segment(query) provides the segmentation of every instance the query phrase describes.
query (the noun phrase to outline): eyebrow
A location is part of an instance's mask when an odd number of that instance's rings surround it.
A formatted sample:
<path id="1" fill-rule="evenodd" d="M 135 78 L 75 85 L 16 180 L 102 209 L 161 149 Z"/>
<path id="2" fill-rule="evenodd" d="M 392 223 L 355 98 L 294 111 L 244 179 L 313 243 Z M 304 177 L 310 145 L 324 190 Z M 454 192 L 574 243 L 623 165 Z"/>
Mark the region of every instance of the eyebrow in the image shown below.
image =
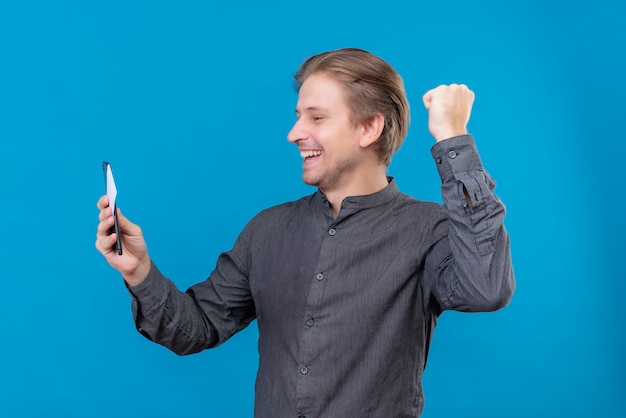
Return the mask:
<path id="1" fill-rule="evenodd" d="M 303 109 L 303 112 L 315 112 L 319 111 L 326 112 L 327 110 L 328 109 L 316 106 L 310 106 Z M 296 108 L 295 111 L 296 114 L 301 113 L 303 113 L 297 109 L 299 108 Z"/>

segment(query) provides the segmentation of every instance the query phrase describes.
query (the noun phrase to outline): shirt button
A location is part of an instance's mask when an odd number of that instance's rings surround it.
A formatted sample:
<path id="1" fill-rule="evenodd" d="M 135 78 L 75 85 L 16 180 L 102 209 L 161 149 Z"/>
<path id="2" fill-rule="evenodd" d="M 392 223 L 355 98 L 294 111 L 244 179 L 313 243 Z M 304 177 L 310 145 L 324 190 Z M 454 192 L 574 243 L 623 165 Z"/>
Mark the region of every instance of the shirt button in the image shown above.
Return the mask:
<path id="1" fill-rule="evenodd" d="M 442 163 L 442 159 L 441 157 L 437 157 L 436 160 L 437 163 L 440 164 Z"/>
<path id="2" fill-rule="evenodd" d="M 308 319 L 306 322 L 306 324 L 310 327 L 312 327 L 314 324 L 314 320 L 312 319 Z"/>
<path id="3" fill-rule="evenodd" d="M 336 234 L 336 230 L 333 228 L 332 228 L 328 231 L 329 235 L 334 236 Z"/>
<path id="4" fill-rule="evenodd" d="M 300 370 L 301 374 L 306 375 L 308 372 L 309 371 L 307 367 L 302 367 Z"/>
<path id="5" fill-rule="evenodd" d="M 448 156 L 452 159 L 456 158 L 457 154 L 454 150 L 450 150 L 452 151 L 449 151 Z"/>
<path id="6" fill-rule="evenodd" d="M 321 199 L 322 203 L 326 204 L 327 203 L 327 199 L 326 197 L 322 197 Z"/>
<path id="7" fill-rule="evenodd" d="M 319 282 L 320 281 L 324 279 L 324 275 L 322 273 L 318 273 L 316 276 L 316 278 Z"/>

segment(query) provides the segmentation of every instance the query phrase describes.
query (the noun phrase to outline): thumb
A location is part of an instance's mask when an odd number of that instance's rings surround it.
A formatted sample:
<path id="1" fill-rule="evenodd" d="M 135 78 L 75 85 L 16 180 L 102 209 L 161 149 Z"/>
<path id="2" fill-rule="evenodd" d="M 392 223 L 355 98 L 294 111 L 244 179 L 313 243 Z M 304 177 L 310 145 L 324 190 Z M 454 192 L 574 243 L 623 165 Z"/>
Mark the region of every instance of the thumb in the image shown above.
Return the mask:
<path id="1" fill-rule="evenodd" d="M 140 235 L 141 233 L 139 226 L 131 222 L 128 218 L 123 215 L 121 209 L 117 208 L 118 222 L 121 231 L 128 235 Z"/>

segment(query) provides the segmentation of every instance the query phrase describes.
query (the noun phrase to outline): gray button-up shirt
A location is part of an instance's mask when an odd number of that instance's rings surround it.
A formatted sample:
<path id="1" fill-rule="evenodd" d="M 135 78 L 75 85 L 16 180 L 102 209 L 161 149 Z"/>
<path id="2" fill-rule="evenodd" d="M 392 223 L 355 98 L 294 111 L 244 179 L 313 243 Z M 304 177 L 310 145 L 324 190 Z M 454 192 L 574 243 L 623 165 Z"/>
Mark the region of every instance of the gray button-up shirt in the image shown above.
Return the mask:
<path id="1" fill-rule="evenodd" d="M 392 178 L 386 188 L 372 195 L 345 198 L 336 219 L 323 192 L 262 211 L 247 224 L 231 250 L 219 256 L 216 267 L 207 280 L 182 293 L 153 266 L 145 282 L 131 289 L 136 326 L 145 336 L 183 355 L 219 345 L 256 318 L 258 324 L 260 362 L 256 382 L 255 417 L 418 417 L 423 408 L 422 378 L 431 337 L 438 316 L 445 310 L 490 311 L 505 306 L 513 295 L 514 281 L 509 249 L 509 237 L 503 225 L 505 208 L 493 193 L 495 183 L 483 168 L 471 136 L 465 135 L 435 144 L 431 150 L 441 177 L 444 205 L 420 201 L 401 193 Z M 467 203 L 464 187 L 472 203 Z"/>

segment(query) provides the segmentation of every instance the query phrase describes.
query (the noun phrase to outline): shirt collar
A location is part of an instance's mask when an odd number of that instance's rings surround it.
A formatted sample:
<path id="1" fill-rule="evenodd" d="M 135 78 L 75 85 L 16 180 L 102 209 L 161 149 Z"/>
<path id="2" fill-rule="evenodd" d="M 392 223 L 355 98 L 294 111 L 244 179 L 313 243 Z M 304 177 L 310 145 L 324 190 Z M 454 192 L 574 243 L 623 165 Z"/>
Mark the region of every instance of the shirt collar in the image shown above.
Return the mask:
<path id="1" fill-rule="evenodd" d="M 393 177 L 387 176 L 388 184 L 385 188 L 373 194 L 357 196 L 349 196 L 344 199 L 342 203 L 342 209 L 365 209 L 383 205 L 394 199 L 400 192 Z M 329 203 L 324 193 L 318 190 L 315 195 L 316 200 L 328 208 Z"/>

